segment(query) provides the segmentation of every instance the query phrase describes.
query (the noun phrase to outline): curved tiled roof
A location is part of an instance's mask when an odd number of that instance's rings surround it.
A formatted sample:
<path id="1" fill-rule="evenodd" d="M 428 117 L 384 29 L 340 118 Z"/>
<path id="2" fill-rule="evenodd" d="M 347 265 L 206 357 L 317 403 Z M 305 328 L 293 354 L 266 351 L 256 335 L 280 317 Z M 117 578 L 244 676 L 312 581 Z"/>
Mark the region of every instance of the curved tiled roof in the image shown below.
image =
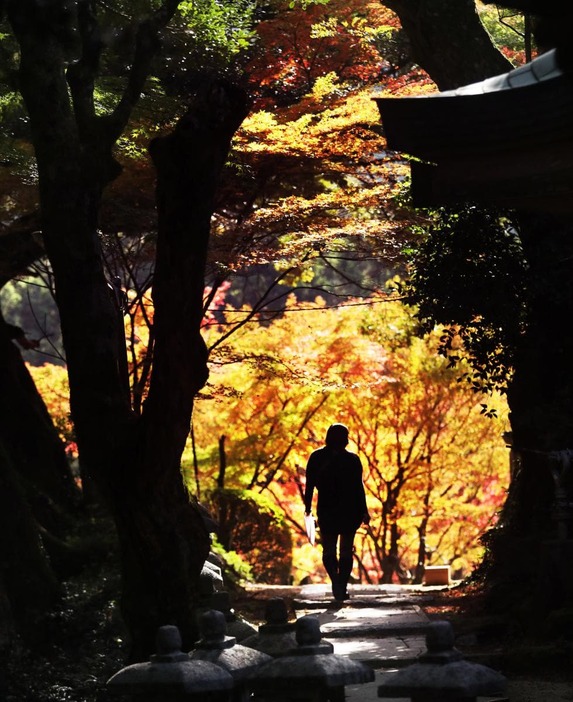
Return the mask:
<path id="1" fill-rule="evenodd" d="M 563 75 L 563 71 L 558 67 L 555 48 L 535 58 L 531 62 L 505 73 L 486 79 L 482 81 L 464 86 L 454 90 L 437 93 L 437 96 L 447 96 L 478 95 L 498 91 L 532 86 L 542 81 L 550 80 Z"/>

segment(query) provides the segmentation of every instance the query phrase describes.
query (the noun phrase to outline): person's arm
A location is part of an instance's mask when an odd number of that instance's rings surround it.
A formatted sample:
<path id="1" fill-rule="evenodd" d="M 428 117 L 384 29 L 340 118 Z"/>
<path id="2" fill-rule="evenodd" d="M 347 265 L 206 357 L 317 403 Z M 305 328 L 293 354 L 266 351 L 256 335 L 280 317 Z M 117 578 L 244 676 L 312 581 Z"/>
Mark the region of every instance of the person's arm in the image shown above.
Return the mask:
<path id="1" fill-rule="evenodd" d="M 368 510 L 366 500 L 365 490 L 363 481 L 362 476 L 362 465 L 359 457 L 357 455 L 357 462 L 359 470 L 359 478 L 360 482 L 361 498 L 363 505 L 362 512 L 363 516 L 362 519 L 362 523 L 369 524 L 370 520 L 370 516 Z"/>
<path id="2" fill-rule="evenodd" d="M 308 516 L 312 511 L 312 503 L 314 491 L 316 486 L 315 469 L 313 458 L 313 454 L 311 454 L 306 467 L 306 479 L 304 497 L 305 512 Z"/>

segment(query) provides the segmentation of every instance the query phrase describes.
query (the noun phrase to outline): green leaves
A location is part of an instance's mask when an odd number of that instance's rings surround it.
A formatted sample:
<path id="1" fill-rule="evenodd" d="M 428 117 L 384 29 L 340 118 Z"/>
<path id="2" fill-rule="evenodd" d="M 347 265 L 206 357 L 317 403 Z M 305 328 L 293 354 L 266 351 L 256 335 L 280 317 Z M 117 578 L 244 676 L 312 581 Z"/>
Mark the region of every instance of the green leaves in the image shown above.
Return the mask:
<path id="1" fill-rule="evenodd" d="M 216 54 L 230 61 L 235 56 L 250 47 L 254 39 L 253 25 L 256 6 L 255 0 L 185 0 L 178 6 L 187 26 L 187 32 L 193 37 L 195 45 L 192 49 Z"/>
<path id="2" fill-rule="evenodd" d="M 514 350 L 520 337 L 525 330 L 527 299 L 526 273 L 527 267 L 517 229 L 505 213 L 484 210 L 469 205 L 459 210 L 441 210 L 426 231 L 425 237 L 412 261 L 412 274 L 408 295 L 409 300 L 418 307 L 418 317 L 427 329 L 439 324 L 447 326 L 440 343 L 440 352 L 455 364 L 459 357 L 467 357 L 472 366 L 474 373 L 466 377 L 474 389 L 504 389 L 511 376 Z"/>
<path id="3" fill-rule="evenodd" d="M 291 0 L 289 3 L 289 9 L 300 8 L 306 10 L 312 6 L 325 5 L 329 4 L 330 0 Z"/>

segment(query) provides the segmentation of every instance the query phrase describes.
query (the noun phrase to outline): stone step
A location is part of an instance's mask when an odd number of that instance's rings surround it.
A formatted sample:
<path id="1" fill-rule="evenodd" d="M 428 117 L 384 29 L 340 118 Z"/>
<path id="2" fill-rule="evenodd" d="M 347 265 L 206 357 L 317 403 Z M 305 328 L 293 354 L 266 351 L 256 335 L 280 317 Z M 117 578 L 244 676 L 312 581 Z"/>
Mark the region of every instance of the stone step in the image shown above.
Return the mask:
<path id="1" fill-rule="evenodd" d="M 321 625 L 321 632 L 325 638 L 349 638 L 350 633 L 357 638 L 386 637 L 400 635 L 424 635 L 429 621 L 422 609 L 417 605 L 413 604 L 361 607 L 357 608 L 352 605 L 330 607 L 323 604 L 322 608 L 305 606 L 302 602 L 300 608 L 297 607 L 297 616 L 312 615 L 318 617 Z"/>
<path id="2" fill-rule="evenodd" d="M 376 670 L 381 669 L 394 669 L 404 667 L 415 662 L 419 655 L 426 650 L 425 635 L 401 635 L 399 636 L 386 636 L 382 638 L 336 638 L 326 637 L 333 645 L 335 654 L 343 655 L 366 664 Z"/>

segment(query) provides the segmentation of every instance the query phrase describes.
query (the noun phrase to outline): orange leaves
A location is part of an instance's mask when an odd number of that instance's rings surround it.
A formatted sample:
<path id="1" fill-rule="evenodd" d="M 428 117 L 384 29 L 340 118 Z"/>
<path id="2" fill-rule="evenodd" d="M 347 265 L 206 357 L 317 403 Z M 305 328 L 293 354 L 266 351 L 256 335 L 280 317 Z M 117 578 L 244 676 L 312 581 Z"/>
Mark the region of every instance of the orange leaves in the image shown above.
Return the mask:
<path id="1" fill-rule="evenodd" d="M 398 246 L 399 233 L 412 215 L 390 201 L 408 174 L 408 165 L 385 151 L 385 141 L 380 132 L 379 116 L 369 89 L 360 89 L 329 100 L 327 107 L 310 95 L 295 106 L 278 110 L 257 112 L 248 117 L 235 140 L 235 154 L 242 164 L 247 164 L 258 175 L 261 191 L 252 212 L 242 223 L 243 233 L 255 239 L 260 231 L 269 243 L 276 242 L 287 257 L 299 256 L 316 248 L 352 248 L 360 250 L 371 236 L 371 245 L 380 250 L 391 237 Z"/>
<path id="2" fill-rule="evenodd" d="M 378 3 L 355 0 L 331 0 L 327 4 L 309 3 L 305 6 L 283 3 L 272 18 L 262 22 L 257 27 L 259 42 L 258 51 L 246 69 L 259 99 L 272 102 L 291 101 L 310 91 L 318 78 L 333 72 L 342 79 L 362 82 L 371 80 L 378 75 L 382 59 L 376 48 L 375 34 L 380 28 L 396 24 L 395 17 Z"/>
<path id="3" fill-rule="evenodd" d="M 41 366 L 35 366 L 28 364 L 28 369 L 55 425 L 62 439 L 66 445 L 66 452 L 70 455 L 77 455 L 77 447 L 74 440 L 74 431 L 70 416 L 69 389 L 67 370 L 65 366 L 47 363 Z"/>
<path id="4" fill-rule="evenodd" d="M 418 84 L 428 78 L 396 68 L 384 56 L 391 50 L 392 38 L 399 30 L 398 19 L 379 3 L 366 0 L 330 0 L 326 2 L 279 2 L 276 13 L 259 25 L 260 47 L 248 69 L 261 97 L 233 141 L 235 171 L 229 175 L 225 190 L 227 210 L 241 212 L 239 230 L 232 231 L 232 219 L 217 218 L 221 229 L 221 242 L 240 239 L 245 254 L 240 264 L 308 258 L 314 251 L 329 250 L 358 252 L 396 262 L 415 214 L 406 210 L 398 196 L 404 191 L 410 168 L 400 156 L 387 152 L 378 110 L 372 98 L 372 86 L 380 79 L 404 87 L 413 75 Z M 231 205 L 229 195 L 238 201 Z"/>
<path id="5" fill-rule="evenodd" d="M 380 96 L 386 96 L 391 95 L 401 97 L 420 95 L 437 92 L 436 85 L 423 69 L 416 67 L 411 71 L 393 76 L 387 76 L 380 85 L 379 90 Z"/>
<path id="6" fill-rule="evenodd" d="M 309 453 L 321 445 L 327 426 L 334 421 L 347 422 L 351 431 L 351 450 L 357 450 L 362 459 L 369 504 L 373 518 L 368 533 L 360 532 L 356 546 L 370 575 L 380 571 L 383 556 L 389 551 L 391 529 L 397 527 L 399 552 L 408 567 L 416 565 L 420 529 L 424 531 L 432 562 L 450 561 L 455 568 L 467 571 L 480 554 L 479 535 L 492 521 L 505 496 L 507 481 L 507 451 L 502 440 L 503 404 L 499 405 L 501 419 L 489 419 L 479 414 L 479 400 L 435 352 L 438 334 L 418 338 L 408 310 L 384 297 L 356 300 L 337 308 L 328 308 L 324 301 L 298 303 L 292 295 L 283 314 L 262 326 L 252 325 L 228 340 L 228 347 L 213 367 L 207 392 L 197 400 L 195 414 L 196 440 L 201 452 L 200 468 L 205 489 L 215 479 L 217 462 L 216 436 L 227 435 L 229 487 L 249 486 L 269 493 L 296 526 L 295 567 L 302 570 L 305 560 L 301 502 L 304 468 Z"/>

